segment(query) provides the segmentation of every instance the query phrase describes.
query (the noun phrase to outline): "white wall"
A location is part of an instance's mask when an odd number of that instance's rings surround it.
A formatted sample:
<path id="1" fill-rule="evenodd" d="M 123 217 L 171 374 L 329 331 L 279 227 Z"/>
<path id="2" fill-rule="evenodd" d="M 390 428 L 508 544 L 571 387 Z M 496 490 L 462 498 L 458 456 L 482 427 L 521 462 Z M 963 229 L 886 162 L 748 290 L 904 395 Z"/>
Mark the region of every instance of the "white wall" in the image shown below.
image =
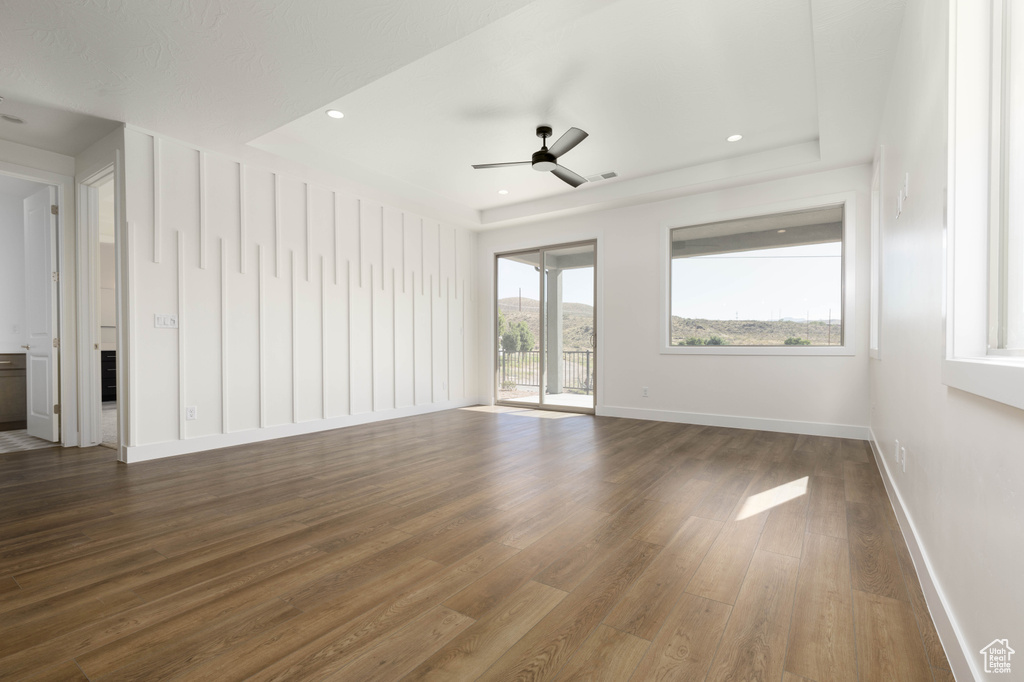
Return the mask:
<path id="1" fill-rule="evenodd" d="M 497 252 L 591 238 L 598 238 L 598 414 L 731 425 L 742 427 L 866 437 L 868 395 L 867 374 L 867 306 L 870 167 L 848 168 L 483 233 L 479 237 L 478 275 L 481 280 L 479 318 L 481 396 L 489 402 L 493 393 L 493 257 Z M 846 192 L 856 192 L 855 240 L 863 246 L 856 251 L 855 290 L 856 313 L 846 328 L 854 347 L 853 356 L 758 356 L 668 355 L 660 353 L 661 289 L 664 227 L 778 211 L 789 202 Z M 641 398 L 641 386 L 649 386 L 649 398 Z"/>
<path id="2" fill-rule="evenodd" d="M 185 144 L 130 129 L 126 132 L 127 235 L 130 253 L 129 270 L 132 408 L 128 461 L 341 426 L 475 402 L 475 344 L 463 340 L 475 330 L 474 233 L 351 194 L 345 187 L 318 184 L 309 178 L 199 150 Z M 154 314 L 177 314 L 179 329 L 155 329 Z M 185 406 L 197 406 L 198 420 L 184 421 Z"/>
<path id="3" fill-rule="evenodd" d="M 19 196 L 0 193 L 0 276 L 0 353 L 25 353 L 22 345 L 27 343 L 27 334 L 25 328 L 24 214 L 23 199 Z"/>
<path id="4" fill-rule="evenodd" d="M 1019 653 L 1024 639 L 1024 480 L 1024 411 L 943 386 L 940 367 L 944 356 L 944 218 L 947 175 L 947 53 L 948 3 L 935 0 L 909 0 L 881 135 L 885 150 L 883 173 L 883 291 L 881 359 L 870 361 L 872 428 L 889 476 L 909 521 L 910 544 L 920 546 L 918 573 L 926 571 L 926 594 L 933 583 L 929 601 L 957 679 L 968 679 L 967 660 L 981 680 L 979 650 L 993 639 L 1007 637 Z M 896 198 L 906 171 L 910 173 L 910 196 L 898 221 L 895 217 Z M 895 439 L 908 448 L 906 473 L 896 470 L 892 454 Z M 940 595 L 962 639 L 958 644 L 951 629 L 943 628 Z"/>

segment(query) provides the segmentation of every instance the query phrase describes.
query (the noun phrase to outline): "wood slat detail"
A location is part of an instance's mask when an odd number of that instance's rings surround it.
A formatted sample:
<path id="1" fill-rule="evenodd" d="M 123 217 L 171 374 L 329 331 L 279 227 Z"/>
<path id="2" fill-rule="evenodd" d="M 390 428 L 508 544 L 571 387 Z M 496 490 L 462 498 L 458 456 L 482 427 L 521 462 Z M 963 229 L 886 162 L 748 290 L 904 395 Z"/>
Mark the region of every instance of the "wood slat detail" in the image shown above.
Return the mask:
<path id="1" fill-rule="evenodd" d="M 860 678 L 863 682 L 898 680 L 902 682 L 925 682 L 932 679 L 923 644 L 917 632 L 913 611 L 907 602 L 854 589 L 853 597 L 857 645 L 857 655 Z"/>
<path id="2" fill-rule="evenodd" d="M 742 521 L 732 521 L 724 524 L 722 529 L 686 588 L 688 593 L 733 605 L 748 569 L 748 565 L 758 543 L 764 519 L 760 517 L 755 517 Z"/>
<path id="3" fill-rule="evenodd" d="M 684 594 L 667 618 L 665 624 L 651 644 L 646 655 L 631 678 L 635 682 L 654 680 L 669 682 L 673 681 L 702 680 L 707 673 L 733 607 L 722 603 L 688 594 Z"/>
<path id="4" fill-rule="evenodd" d="M 754 555 L 707 678 L 708 682 L 723 682 L 742 679 L 776 680 L 782 677 L 788 626 L 791 615 L 799 561 L 795 558 L 759 551 Z"/>
<path id="5" fill-rule="evenodd" d="M 396 632 L 379 645 L 359 657 L 340 671 L 339 675 L 344 679 L 385 682 L 399 679 L 473 623 L 472 619 L 442 606 L 436 606 L 421 617 L 414 620 Z"/>
<path id="6" fill-rule="evenodd" d="M 847 503 L 848 529 L 852 568 L 852 583 L 854 589 L 881 595 L 905 601 L 909 600 L 901 569 L 892 538 L 883 520 L 873 506 L 861 503 Z"/>
<path id="7" fill-rule="evenodd" d="M 405 679 L 410 680 L 434 680 L 441 682 L 457 679 L 473 679 L 484 671 L 564 599 L 566 593 L 543 584 L 530 581 L 514 591 L 488 611 L 486 615 L 413 670 Z"/>
<path id="8" fill-rule="evenodd" d="M 853 626 L 852 597 L 850 593 L 850 568 L 847 544 L 840 539 L 808 533 L 797 584 L 790 638 L 785 667 L 787 671 L 815 680 L 856 681 L 856 650 Z"/>
<path id="9" fill-rule="evenodd" d="M 723 523 L 697 517 L 690 517 L 682 527 L 615 607 L 604 621 L 609 625 L 647 640 L 653 639 L 700 564 L 723 527 Z"/>
<path id="10" fill-rule="evenodd" d="M 618 682 L 628 679 L 648 649 L 650 642 L 604 625 L 600 625 L 567 663 L 558 676 L 559 682 Z"/>
<path id="11" fill-rule="evenodd" d="M 626 589 L 647 567 L 659 549 L 655 546 L 627 539 L 606 557 L 599 567 L 573 592 L 568 596 L 489 668 L 479 679 L 484 680 L 504 680 L 518 677 L 538 679 L 550 678 L 559 670 L 594 630 Z"/>

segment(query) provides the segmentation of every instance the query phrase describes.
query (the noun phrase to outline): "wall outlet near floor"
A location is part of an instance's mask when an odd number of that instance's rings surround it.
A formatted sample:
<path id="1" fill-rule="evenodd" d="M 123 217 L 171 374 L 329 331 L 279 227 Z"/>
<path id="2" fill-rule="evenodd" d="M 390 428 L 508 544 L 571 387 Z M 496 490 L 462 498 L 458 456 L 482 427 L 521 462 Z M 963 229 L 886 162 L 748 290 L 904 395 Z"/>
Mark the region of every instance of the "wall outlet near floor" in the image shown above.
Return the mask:
<path id="1" fill-rule="evenodd" d="M 645 398 L 649 397 L 648 392 L 648 387 L 644 386 L 642 388 L 642 397 Z"/>
<path id="2" fill-rule="evenodd" d="M 185 416 L 186 420 L 197 420 L 197 406 L 187 406 L 185 412 Z"/>

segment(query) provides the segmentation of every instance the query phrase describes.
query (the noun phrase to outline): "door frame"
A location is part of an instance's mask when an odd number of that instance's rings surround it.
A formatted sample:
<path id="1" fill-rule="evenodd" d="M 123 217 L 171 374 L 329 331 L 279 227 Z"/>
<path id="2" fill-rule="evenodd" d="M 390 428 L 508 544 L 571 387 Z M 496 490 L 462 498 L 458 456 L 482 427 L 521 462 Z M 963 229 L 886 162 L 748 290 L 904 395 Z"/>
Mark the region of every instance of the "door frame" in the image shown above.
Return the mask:
<path id="1" fill-rule="evenodd" d="M 496 252 L 493 257 L 493 277 L 494 285 L 493 298 L 494 308 L 491 322 L 493 331 L 492 356 L 493 391 L 492 396 L 493 404 L 507 407 L 534 408 L 552 411 L 585 414 L 596 414 L 598 403 L 598 393 L 600 365 L 599 359 L 600 325 L 598 318 L 599 263 L 598 240 L 596 237 L 568 242 Z M 592 245 L 594 253 L 593 305 L 594 368 L 593 407 L 583 408 L 545 403 L 543 398 L 545 389 L 547 369 L 546 352 L 546 303 L 544 269 L 546 252 L 572 247 Z M 539 279 L 539 325 L 540 347 L 538 402 L 536 406 L 498 399 L 499 384 L 498 375 L 499 362 L 498 351 L 498 263 L 500 258 L 525 253 L 538 253 L 540 268 L 538 275 Z"/>
<path id="2" fill-rule="evenodd" d="M 56 397 L 60 412 L 57 444 L 66 447 L 78 446 L 78 395 L 75 320 L 74 233 L 75 219 L 74 202 L 68 200 L 74 193 L 74 177 L 7 162 L 0 160 L 0 175 L 13 177 L 55 187 L 57 208 L 55 244 L 58 279 L 57 295 L 58 323 L 54 333 L 59 343 L 56 366 L 58 393 Z"/>
<path id="3" fill-rule="evenodd" d="M 97 186 L 107 179 L 114 184 L 115 260 L 115 308 L 118 343 L 120 349 L 122 317 L 121 313 L 120 240 L 120 212 L 119 165 L 115 160 L 77 182 L 79 214 L 78 237 L 79 287 L 78 291 L 79 311 L 79 335 L 82 340 L 79 364 L 79 375 L 81 402 L 81 442 L 83 446 L 99 445 L 102 441 L 100 323 L 100 260 Z M 117 405 L 118 452 L 123 434 L 121 429 L 123 396 L 119 391 Z M 121 382 L 121 367 L 118 361 L 116 374 L 119 390 Z"/>

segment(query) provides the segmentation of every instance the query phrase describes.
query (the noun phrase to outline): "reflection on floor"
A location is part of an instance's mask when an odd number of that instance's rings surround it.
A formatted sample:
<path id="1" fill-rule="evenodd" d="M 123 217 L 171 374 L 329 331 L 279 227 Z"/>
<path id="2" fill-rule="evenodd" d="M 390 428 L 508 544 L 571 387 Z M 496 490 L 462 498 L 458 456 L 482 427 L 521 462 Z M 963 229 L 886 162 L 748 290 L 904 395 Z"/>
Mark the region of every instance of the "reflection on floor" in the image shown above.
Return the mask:
<path id="1" fill-rule="evenodd" d="M 561 393 L 559 394 L 548 394 L 544 396 L 544 405 L 594 409 L 594 395 L 567 393 Z M 535 394 L 522 396 L 505 398 L 499 398 L 504 401 L 512 403 L 517 403 L 527 405 L 539 405 L 539 396 Z"/>
<path id="2" fill-rule="evenodd" d="M 20 430 L 0 431 L 0 453 L 18 452 L 56 446 L 58 445 L 30 435 L 26 429 L 18 429 Z"/>
<path id="3" fill-rule="evenodd" d="M 117 442 L 117 405 L 116 401 L 107 401 L 102 403 L 102 411 L 101 415 L 102 427 L 102 443 L 116 446 Z"/>

